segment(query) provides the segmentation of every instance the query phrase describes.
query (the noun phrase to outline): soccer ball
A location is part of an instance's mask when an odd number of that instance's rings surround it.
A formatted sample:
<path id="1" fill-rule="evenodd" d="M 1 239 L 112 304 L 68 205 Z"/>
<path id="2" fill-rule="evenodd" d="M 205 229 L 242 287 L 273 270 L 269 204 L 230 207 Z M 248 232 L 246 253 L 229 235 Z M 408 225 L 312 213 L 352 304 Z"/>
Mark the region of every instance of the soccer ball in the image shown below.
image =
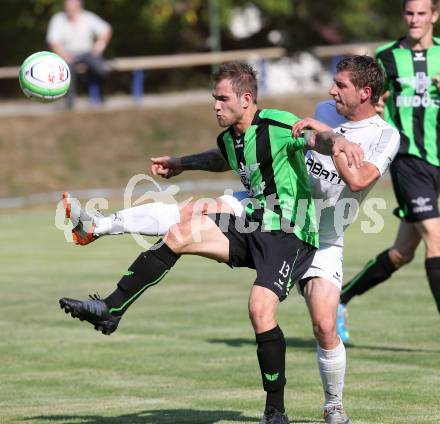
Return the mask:
<path id="1" fill-rule="evenodd" d="M 54 53 L 46 51 L 42 51 L 33 54 L 26 59 L 20 67 L 19 76 L 20 87 L 27 97 L 42 102 L 52 102 L 62 97 L 68 92 L 70 84 L 71 78 L 70 70 L 66 62 L 58 55 Z"/>

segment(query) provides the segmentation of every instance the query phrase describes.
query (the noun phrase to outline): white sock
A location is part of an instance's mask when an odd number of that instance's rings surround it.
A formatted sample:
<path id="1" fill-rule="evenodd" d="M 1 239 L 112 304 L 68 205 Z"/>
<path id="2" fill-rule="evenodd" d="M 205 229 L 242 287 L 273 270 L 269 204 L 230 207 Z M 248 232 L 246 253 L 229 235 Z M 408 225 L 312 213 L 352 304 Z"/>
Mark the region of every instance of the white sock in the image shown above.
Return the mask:
<path id="1" fill-rule="evenodd" d="M 93 233 L 97 236 L 129 233 L 133 233 L 151 236 L 163 235 L 168 231 L 171 226 L 180 222 L 180 214 L 178 204 L 167 204 L 160 202 L 154 202 L 119 211 L 107 217 L 94 217 L 94 223 L 96 226 Z"/>
<path id="2" fill-rule="evenodd" d="M 342 401 L 346 364 L 346 353 L 344 344 L 340 341 L 339 345 L 335 348 L 331 350 L 326 350 L 317 345 L 317 360 L 323 386 L 325 397 L 324 407 L 331 405 L 342 405 Z"/>

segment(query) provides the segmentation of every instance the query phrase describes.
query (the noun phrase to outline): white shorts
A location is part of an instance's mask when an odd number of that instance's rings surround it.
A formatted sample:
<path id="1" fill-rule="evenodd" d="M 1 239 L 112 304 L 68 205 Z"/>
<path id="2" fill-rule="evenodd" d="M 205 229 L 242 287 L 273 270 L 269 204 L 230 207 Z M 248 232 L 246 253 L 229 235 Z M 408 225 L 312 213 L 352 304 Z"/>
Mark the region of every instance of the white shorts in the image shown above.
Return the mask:
<path id="1" fill-rule="evenodd" d="M 332 283 L 340 290 L 342 286 L 343 278 L 343 248 L 340 246 L 321 244 L 319 248 L 316 252 L 313 261 L 311 265 L 301 279 L 316 277 L 321 277 L 327 279 Z"/>

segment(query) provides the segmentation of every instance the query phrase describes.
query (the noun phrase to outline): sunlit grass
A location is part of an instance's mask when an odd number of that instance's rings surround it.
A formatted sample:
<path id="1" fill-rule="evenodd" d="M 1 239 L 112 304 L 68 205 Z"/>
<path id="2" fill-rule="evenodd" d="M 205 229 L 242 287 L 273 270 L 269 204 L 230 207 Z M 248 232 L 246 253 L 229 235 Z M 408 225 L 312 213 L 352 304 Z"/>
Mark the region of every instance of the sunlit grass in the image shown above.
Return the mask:
<path id="1" fill-rule="evenodd" d="M 58 298 L 64 296 L 84 298 L 95 290 L 104 295 L 111 291 L 123 272 L 139 253 L 139 248 L 129 236 L 103 239 L 87 247 L 79 248 L 65 242 L 62 233 L 54 227 L 52 210 L 6 212 L 0 215 L 2 266 L 0 279 L 1 295 L 0 332 L 0 423 L 166 424 L 174 423 L 198 424 L 258 423 L 264 406 L 264 398 L 255 351 L 254 336 L 247 318 L 247 296 L 254 277 L 252 270 L 235 270 L 208 260 L 192 257 L 182 258 L 164 281 L 147 292 L 124 317 L 117 332 L 109 337 L 97 333 L 88 325 L 72 319 L 59 309 Z M 420 252 L 414 262 L 395 275 L 392 280 L 350 303 L 350 328 L 354 346 L 348 349 L 348 364 L 345 395 L 345 405 L 354 423 L 440 423 L 439 393 L 440 381 L 440 325 L 422 266 L 424 252 Z M 314 342 L 307 312 L 302 299 L 293 291 L 290 297 L 280 308 L 279 319 L 288 343 L 286 405 L 292 423 L 321 423 L 322 390 L 316 365 Z M 371 257 L 391 244 L 398 221 L 389 215 L 394 203 L 391 195 L 387 193 L 386 227 L 380 235 L 362 235 L 356 223 L 347 236 L 345 264 L 346 278 L 350 277 Z"/>

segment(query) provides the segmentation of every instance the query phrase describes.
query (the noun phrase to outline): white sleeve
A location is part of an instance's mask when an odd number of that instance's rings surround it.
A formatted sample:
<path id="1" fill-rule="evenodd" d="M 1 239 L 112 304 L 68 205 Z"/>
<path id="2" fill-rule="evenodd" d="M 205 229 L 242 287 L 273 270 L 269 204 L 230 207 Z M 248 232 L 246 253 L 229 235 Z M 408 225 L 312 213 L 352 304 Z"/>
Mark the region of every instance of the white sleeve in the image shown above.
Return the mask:
<path id="1" fill-rule="evenodd" d="M 110 24 L 105 21 L 93 12 L 87 12 L 87 18 L 89 22 L 89 24 L 93 31 L 97 36 L 101 36 L 104 33 L 111 29 L 111 28 Z"/>
<path id="2" fill-rule="evenodd" d="M 46 41 L 48 44 L 59 43 L 62 41 L 62 13 L 57 13 L 50 19 L 46 36 Z"/>
<path id="3" fill-rule="evenodd" d="M 376 166 L 382 176 L 386 172 L 398 151 L 400 143 L 400 136 L 397 130 L 391 127 L 389 128 L 383 128 L 379 134 L 378 141 L 370 146 L 370 149 L 365 154 L 364 161 L 369 162 Z"/>

